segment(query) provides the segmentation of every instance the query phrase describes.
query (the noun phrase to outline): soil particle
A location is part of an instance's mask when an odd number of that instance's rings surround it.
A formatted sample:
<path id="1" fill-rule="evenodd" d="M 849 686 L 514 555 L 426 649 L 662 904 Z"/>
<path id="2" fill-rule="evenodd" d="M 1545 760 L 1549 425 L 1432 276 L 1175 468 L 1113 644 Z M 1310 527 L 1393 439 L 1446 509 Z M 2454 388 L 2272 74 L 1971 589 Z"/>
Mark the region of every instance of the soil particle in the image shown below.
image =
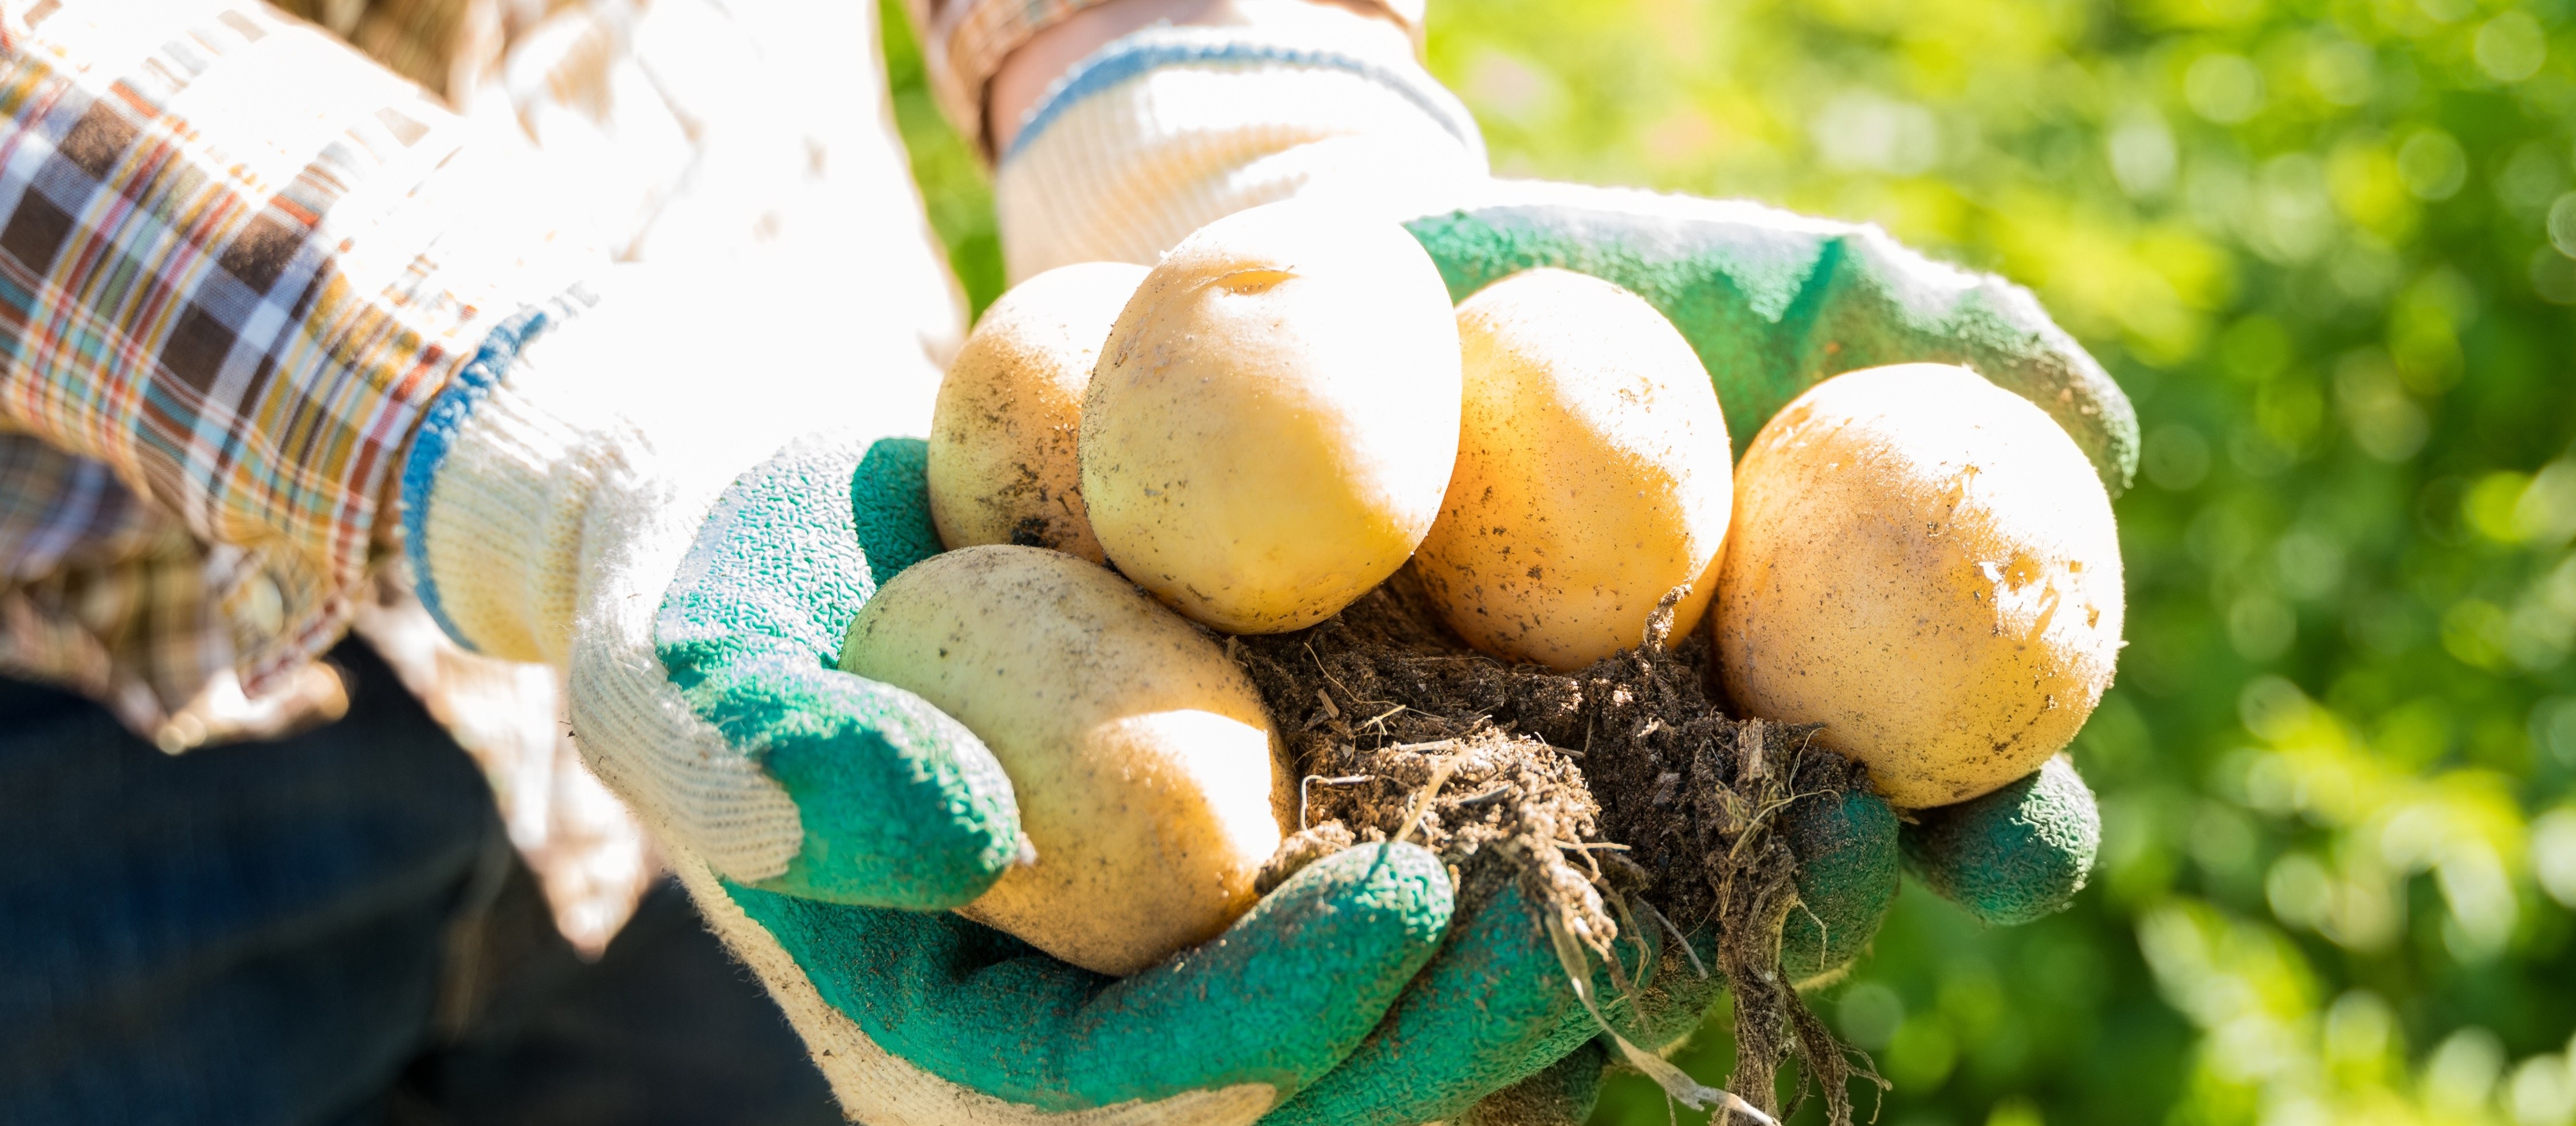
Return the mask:
<path id="1" fill-rule="evenodd" d="M 1400 839 L 1422 844 L 1451 865 L 1462 915 L 1512 881 L 1618 975 L 1610 950 L 1624 928 L 1657 927 L 1656 914 L 1682 932 L 1713 928 L 1718 965 L 1734 997 L 1737 1062 L 1730 1089 L 1776 1116 L 1775 1073 L 1792 1054 L 1802 1062 L 1798 1099 L 1820 1088 L 1835 1126 L 1851 1125 L 1850 1078 L 1876 1076 L 1808 1010 L 1779 968 L 1782 924 L 1799 905 L 1795 859 L 1773 822 L 1793 802 L 1862 785 L 1862 773 L 1838 755 L 1809 743 L 1814 729 L 1731 719 L 1714 699 L 1706 638 L 1696 635 L 1668 644 L 1669 598 L 1644 644 L 1569 675 L 1476 654 L 1440 621 L 1410 566 L 1332 619 L 1301 632 L 1227 639 L 1227 648 L 1260 690 L 1298 768 L 1300 825 L 1260 876 L 1265 891 L 1310 862 L 1355 842 Z"/>

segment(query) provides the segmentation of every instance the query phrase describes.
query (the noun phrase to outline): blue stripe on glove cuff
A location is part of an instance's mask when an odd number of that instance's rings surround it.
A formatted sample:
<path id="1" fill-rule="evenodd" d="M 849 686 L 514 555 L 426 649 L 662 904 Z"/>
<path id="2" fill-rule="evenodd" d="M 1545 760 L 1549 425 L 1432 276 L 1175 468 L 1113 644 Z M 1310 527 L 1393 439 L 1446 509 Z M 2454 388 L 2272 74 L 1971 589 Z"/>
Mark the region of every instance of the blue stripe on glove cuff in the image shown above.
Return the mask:
<path id="1" fill-rule="evenodd" d="M 426 554 L 428 498 L 461 429 L 474 410 L 501 382 L 527 342 L 548 328 L 554 319 L 545 308 L 528 307 L 501 322 L 485 339 L 473 359 L 461 368 L 423 414 L 423 421 L 401 471 L 400 504 L 405 557 L 416 597 L 446 636 L 468 651 L 477 651 L 473 642 L 446 612 Z"/>
<path id="2" fill-rule="evenodd" d="M 526 307 L 504 319 L 489 332 L 471 360 L 460 368 L 428 406 L 400 472 L 399 502 L 404 554 L 416 596 L 446 636 L 468 651 L 479 651 L 473 640 L 447 613 L 427 555 L 429 499 L 450 453 L 474 411 L 497 391 L 530 341 L 596 304 L 597 298 L 584 286 L 575 285 L 562 295 L 542 305 Z"/>
<path id="3" fill-rule="evenodd" d="M 1151 29 L 1146 33 L 1113 42 L 1077 65 L 1039 98 L 1000 161 L 1006 164 L 1029 145 L 1075 103 L 1156 69 L 1173 66 L 1210 65 L 1252 66 L 1269 64 L 1345 71 L 1384 86 L 1414 103 L 1473 154 L 1479 167 L 1484 163 L 1484 142 L 1471 114 L 1451 93 L 1418 69 L 1406 70 L 1346 53 L 1233 37 L 1242 33 L 1215 29 L 1179 30 Z"/>

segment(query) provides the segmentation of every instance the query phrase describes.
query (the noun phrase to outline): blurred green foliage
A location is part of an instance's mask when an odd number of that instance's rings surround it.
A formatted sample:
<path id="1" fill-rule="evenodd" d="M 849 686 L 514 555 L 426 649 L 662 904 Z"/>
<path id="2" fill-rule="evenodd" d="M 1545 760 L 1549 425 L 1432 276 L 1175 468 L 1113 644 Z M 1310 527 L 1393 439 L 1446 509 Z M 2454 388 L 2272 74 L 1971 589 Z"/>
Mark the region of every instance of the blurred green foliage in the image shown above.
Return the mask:
<path id="1" fill-rule="evenodd" d="M 972 315 L 979 315 L 1005 289 L 1005 275 L 989 183 L 975 153 L 941 115 L 927 87 L 923 59 L 900 0 L 878 0 L 882 50 L 891 92 L 891 108 L 902 136 L 933 227 L 947 249 L 951 266 L 966 293 Z"/>
<path id="2" fill-rule="evenodd" d="M 2121 679 L 2075 747 L 2106 812 L 2105 860 L 2074 911 L 2025 928 L 1990 931 L 1912 886 L 1861 969 L 1813 1000 L 1896 1084 L 1878 1120 L 1891 1126 L 2576 1124 L 2576 497 L 2576 15 L 2565 0 L 2513 5 L 2467 0 L 1434 0 L 1430 65 L 1480 114 L 1500 172 L 1761 199 L 1811 213 L 1876 221 L 1923 250 L 2022 281 L 2117 374 L 2139 406 L 2147 442 L 2139 484 L 2119 501 L 2131 601 Z M 971 159 L 935 121 L 916 80 L 897 100 L 938 223 L 981 306 L 1000 283 L 986 196 Z M 1645 1125 L 1669 1120 L 1651 1086 L 1615 1080 L 1596 1122 Z M 1721 1027 L 1677 1057 L 1703 1079 L 1725 1075 L 1729 1052 Z"/>

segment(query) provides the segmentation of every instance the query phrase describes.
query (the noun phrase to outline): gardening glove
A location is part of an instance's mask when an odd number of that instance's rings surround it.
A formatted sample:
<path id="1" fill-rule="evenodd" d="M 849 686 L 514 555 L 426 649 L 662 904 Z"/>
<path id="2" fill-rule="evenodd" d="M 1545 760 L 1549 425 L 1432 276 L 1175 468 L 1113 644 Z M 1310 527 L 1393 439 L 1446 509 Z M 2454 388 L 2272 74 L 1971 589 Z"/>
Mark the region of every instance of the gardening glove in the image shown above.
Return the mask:
<path id="1" fill-rule="evenodd" d="M 1417 846 L 1363 846 L 1323 860 L 1280 887 L 1218 939 L 1122 981 L 1084 972 L 950 913 L 1029 855 L 1008 779 L 973 733 L 911 693 L 834 670 L 845 627 L 869 596 L 897 570 L 940 549 L 927 514 L 922 442 L 879 435 L 922 426 L 934 380 L 908 331 L 877 332 L 819 284 L 768 287 L 766 261 L 745 260 L 722 285 L 636 267 L 596 289 L 512 320 L 434 404 L 401 475 L 407 552 L 422 602 L 457 640 L 485 652 L 567 668 L 574 735 L 592 769 L 637 809 L 717 932 L 779 999 L 849 1113 L 870 1122 L 950 1125 L 1033 1121 L 1247 1123 L 1323 1073 L 1367 1033 L 1444 936 L 1451 904 L 1446 872 Z"/>
<path id="2" fill-rule="evenodd" d="M 2038 404 L 2065 427 L 2116 495 L 2134 472 L 2137 447 L 2135 412 L 2109 376 L 2018 287 L 1936 263 L 1899 246 L 1877 229 L 1808 219 L 1751 204 L 1542 183 L 1491 182 L 1466 192 L 1468 203 L 1416 217 L 1405 224 L 1432 255 L 1457 300 L 1524 268 L 1554 266 L 1596 276 L 1638 293 L 1674 323 L 1708 368 L 1739 450 L 1785 404 L 1816 382 L 1847 370 L 1912 361 L 1962 363 Z M 1848 795 L 1843 807 L 1793 810 L 1783 829 L 1801 863 L 1797 886 L 1804 906 L 1784 923 L 1781 966 L 1791 981 L 1809 987 L 1836 978 L 1867 945 L 1894 896 L 1898 854 L 1925 885 L 1995 925 L 2016 925 L 2064 908 L 2087 876 L 2100 838 L 2096 805 L 2067 758 L 2060 756 L 2029 777 L 1982 799 L 1918 813 L 1904 827 L 1875 795 Z"/>
<path id="3" fill-rule="evenodd" d="M 1736 448 L 1741 450 L 1780 407 L 1823 379 L 1857 368 L 1925 361 L 1962 364 L 2039 405 L 2069 433 L 2114 496 L 2125 489 L 2135 470 L 2139 442 L 2134 409 L 2109 375 L 2020 288 L 1995 277 L 1958 270 L 1903 248 L 1875 227 L 1815 220 L 1753 204 L 1560 184 L 1496 181 L 1472 191 L 1470 203 L 1412 218 L 1406 224 L 1437 263 L 1456 300 L 1517 271 L 1546 265 L 1586 273 L 1636 292 L 1674 323 L 1711 374 Z M 1926 885 L 1997 926 L 2024 922 L 2061 910 L 2089 870 L 2100 831 L 2092 797 L 2063 755 L 2019 782 L 1971 802 L 1912 813 L 1903 834 L 1906 864 Z"/>
<path id="4" fill-rule="evenodd" d="M 2138 453 L 2134 412 L 2104 371 L 2019 288 L 1922 258 L 1871 227 L 1814 220 L 1747 203 L 1490 178 L 1474 119 L 1412 60 L 1375 41 L 1320 42 L 1276 27 L 1154 27 L 1112 42 L 1073 68 L 1028 113 L 999 160 L 994 189 L 1009 272 L 1015 279 L 1087 259 L 1149 263 L 1193 229 L 1242 208 L 1292 197 L 1321 198 L 1404 222 L 1434 259 L 1456 300 L 1516 271 L 1545 264 L 1594 275 L 1636 292 L 1673 322 L 1709 369 L 1738 450 L 1797 393 L 1834 373 L 1909 360 L 1963 363 L 2035 402 L 2067 428 L 2115 495 L 2128 481 Z M 1718 992 L 1689 963 L 1709 964 L 1710 934 L 1675 935 L 1649 922 L 1619 940 L 1632 990 L 1613 990 L 1600 964 L 1582 995 L 1546 923 L 1512 890 L 1458 920 L 1439 956 L 1350 1059 L 1265 1120 L 1282 1123 L 1416 1123 L 1465 1114 L 1485 1095 L 1530 1079 L 1580 1049 L 1658 1073 L 1654 1051 L 1695 1027 Z M 2015 922 L 2058 908 L 2082 881 L 2098 831 L 2090 795 L 2061 761 L 2020 784 L 1950 811 L 1917 811 L 1909 827 L 1875 794 L 1793 807 L 1778 826 L 1799 861 L 1800 907 L 1782 924 L 1782 969 L 1791 982 L 1827 981 L 1867 947 L 1906 868 L 1992 922 Z M 1656 1077 L 1688 1100 L 1720 1099 L 1665 1067 Z M 1540 1078 L 1560 1095 L 1585 1085 Z"/>

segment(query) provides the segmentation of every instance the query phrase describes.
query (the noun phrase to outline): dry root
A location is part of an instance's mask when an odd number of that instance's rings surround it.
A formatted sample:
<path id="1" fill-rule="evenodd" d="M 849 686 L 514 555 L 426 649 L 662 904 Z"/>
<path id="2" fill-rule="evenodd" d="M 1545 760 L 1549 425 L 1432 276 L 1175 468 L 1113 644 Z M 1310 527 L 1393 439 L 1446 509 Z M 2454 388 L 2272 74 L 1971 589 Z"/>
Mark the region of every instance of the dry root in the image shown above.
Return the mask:
<path id="1" fill-rule="evenodd" d="M 1705 639 L 1668 644 L 1669 598 L 1644 644 L 1570 676 L 1475 654 L 1439 623 L 1408 568 L 1330 621 L 1296 633 L 1228 639 L 1227 647 L 1260 689 L 1300 771 L 1299 826 L 1261 876 L 1265 891 L 1307 863 L 1358 841 L 1413 840 L 1448 862 L 1463 913 L 1515 881 L 1558 932 L 1607 965 L 1619 990 L 1633 991 L 1612 946 L 1624 935 L 1642 944 L 1641 927 L 1715 928 L 1717 965 L 1735 999 L 1737 1060 L 1732 1088 L 1765 1114 L 1779 1115 L 1774 1076 L 1793 1053 L 1802 1063 L 1800 1093 L 1820 1088 L 1836 1126 L 1851 1125 L 1850 1079 L 1876 1078 L 1807 1008 L 1779 969 L 1782 925 L 1799 904 L 1795 859 L 1773 823 L 1792 803 L 1859 785 L 1860 773 L 1839 755 L 1809 745 L 1812 729 L 1729 719 L 1712 699 Z"/>

